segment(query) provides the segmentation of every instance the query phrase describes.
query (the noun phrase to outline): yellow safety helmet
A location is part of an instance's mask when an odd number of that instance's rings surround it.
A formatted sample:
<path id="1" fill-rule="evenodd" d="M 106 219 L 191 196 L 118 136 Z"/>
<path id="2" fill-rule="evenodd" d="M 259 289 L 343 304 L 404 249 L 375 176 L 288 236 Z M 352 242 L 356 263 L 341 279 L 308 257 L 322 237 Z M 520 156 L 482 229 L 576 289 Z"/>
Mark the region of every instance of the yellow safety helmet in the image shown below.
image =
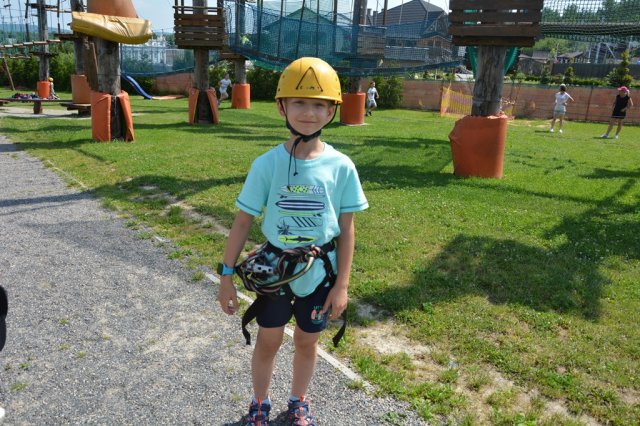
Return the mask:
<path id="1" fill-rule="evenodd" d="M 51 77 L 49 77 L 49 81 L 52 82 L 55 80 Z"/>
<path id="2" fill-rule="evenodd" d="M 294 61 L 285 68 L 280 77 L 275 98 L 275 99 L 288 98 L 303 98 L 324 99 L 341 105 L 342 101 L 340 81 L 336 72 L 328 63 L 318 58 L 310 57 L 303 57 Z"/>

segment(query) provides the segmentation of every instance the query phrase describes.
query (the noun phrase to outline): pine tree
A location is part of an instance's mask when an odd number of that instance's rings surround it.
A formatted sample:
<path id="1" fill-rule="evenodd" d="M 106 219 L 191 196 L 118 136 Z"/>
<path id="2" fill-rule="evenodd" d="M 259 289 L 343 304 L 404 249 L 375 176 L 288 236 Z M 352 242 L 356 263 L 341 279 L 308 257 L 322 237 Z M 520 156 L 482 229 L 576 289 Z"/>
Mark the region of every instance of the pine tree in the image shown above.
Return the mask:
<path id="1" fill-rule="evenodd" d="M 564 74 L 564 77 L 563 82 L 566 84 L 572 84 L 575 78 L 575 74 L 574 70 L 572 66 L 568 66 Z"/>
<path id="2" fill-rule="evenodd" d="M 630 75 L 629 62 L 629 52 L 625 50 L 622 54 L 620 63 L 608 76 L 610 86 L 616 87 L 625 86 L 629 87 L 634 78 Z"/>

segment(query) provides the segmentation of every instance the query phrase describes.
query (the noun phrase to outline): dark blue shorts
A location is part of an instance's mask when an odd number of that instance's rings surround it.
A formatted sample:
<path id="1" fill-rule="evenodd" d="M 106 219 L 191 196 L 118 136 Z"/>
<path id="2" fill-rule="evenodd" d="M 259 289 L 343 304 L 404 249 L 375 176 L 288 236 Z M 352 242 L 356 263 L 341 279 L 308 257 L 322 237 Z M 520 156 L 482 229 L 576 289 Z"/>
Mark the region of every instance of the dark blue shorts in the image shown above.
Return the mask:
<path id="1" fill-rule="evenodd" d="M 274 328 L 286 325 L 293 316 L 295 316 L 296 324 L 304 331 L 308 333 L 315 333 L 323 331 L 327 327 L 328 319 L 328 313 L 320 317 L 319 314 L 323 307 L 333 283 L 326 283 L 318 286 L 314 292 L 305 297 L 296 297 L 293 293 L 288 285 L 285 285 L 277 295 L 273 296 L 263 296 L 265 299 L 264 304 L 256 318 L 257 323 L 262 327 L 269 328 Z"/>

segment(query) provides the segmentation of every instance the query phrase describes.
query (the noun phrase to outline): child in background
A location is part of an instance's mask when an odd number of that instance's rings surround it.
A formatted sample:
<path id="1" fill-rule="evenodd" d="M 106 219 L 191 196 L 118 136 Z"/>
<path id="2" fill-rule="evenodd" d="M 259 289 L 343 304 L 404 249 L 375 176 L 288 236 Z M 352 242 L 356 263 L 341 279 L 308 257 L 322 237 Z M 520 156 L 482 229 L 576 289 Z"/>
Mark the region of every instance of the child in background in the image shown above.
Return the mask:
<path id="1" fill-rule="evenodd" d="M 219 87 L 220 95 L 218 102 L 218 106 L 220 106 L 221 102 L 229 97 L 229 95 L 227 91 L 228 89 L 232 84 L 232 83 L 227 72 L 219 83 Z"/>
<path id="2" fill-rule="evenodd" d="M 622 127 L 622 123 L 626 116 L 626 113 L 629 108 L 633 107 L 633 103 L 628 89 L 625 85 L 618 88 L 618 94 L 617 94 L 613 104 L 613 110 L 607 130 L 601 137 L 604 138 L 608 138 L 610 132 L 615 124 L 617 123 L 617 129 L 614 138 L 617 139 Z"/>
<path id="3" fill-rule="evenodd" d="M 367 108 L 366 115 L 370 116 L 372 115 L 372 111 L 377 107 L 377 102 L 375 100 L 379 98 L 379 94 L 375 86 L 376 84 L 373 80 L 370 84 L 369 88 L 367 91 Z"/>
<path id="4" fill-rule="evenodd" d="M 558 132 L 561 133 L 563 132 L 563 125 L 564 117 L 566 113 L 566 104 L 570 101 L 568 100 L 575 101 L 566 91 L 566 85 L 561 83 L 559 90 L 555 95 L 555 102 L 552 122 L 551 120 L 550 132 L 554 133 L 554 127 L 557 118 L 559 121 L 559 125 Z"/>

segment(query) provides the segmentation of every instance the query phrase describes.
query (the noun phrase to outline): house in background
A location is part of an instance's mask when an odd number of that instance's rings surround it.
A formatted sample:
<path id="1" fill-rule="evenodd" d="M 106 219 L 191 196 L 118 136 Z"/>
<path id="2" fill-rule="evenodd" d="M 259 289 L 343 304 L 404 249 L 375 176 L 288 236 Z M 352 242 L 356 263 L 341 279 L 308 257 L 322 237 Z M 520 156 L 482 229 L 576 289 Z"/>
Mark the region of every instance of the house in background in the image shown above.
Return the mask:
<path id="1" fill-rule="evenodd" d="M 547 51 L 534 51 L 531 56 L 523 54 L 519 55 L 518 67 L 518 71 L 522 72 L 528 75 L 541 75 L 544 68 L 549 66 L 548 65 L 551 61 L 551 52 Z"/>
<path id="2" fill-rule="evenodd" d="M 578 51 L 574 52 L 569 52 L 557 55 L 557 63 L 566 63 L 570 64 L 577 63 L 584 63 L 588 61 L 588 59 L 584 53 L 585 52 Z"/>
<path id="3" fill-rule="evenodd" d="M 412 0 L 385 11 L 375 12 L 367 11 L 366 24 L 372 26 L 386 27 L 385 44 L 385 58 L 406 61 L 430 62 L 442 62 L 442 58 L 450 58 L 455 49 L 447 32 L 449 24 L 447 16 L 444 10 L 424 0 Z"/>

